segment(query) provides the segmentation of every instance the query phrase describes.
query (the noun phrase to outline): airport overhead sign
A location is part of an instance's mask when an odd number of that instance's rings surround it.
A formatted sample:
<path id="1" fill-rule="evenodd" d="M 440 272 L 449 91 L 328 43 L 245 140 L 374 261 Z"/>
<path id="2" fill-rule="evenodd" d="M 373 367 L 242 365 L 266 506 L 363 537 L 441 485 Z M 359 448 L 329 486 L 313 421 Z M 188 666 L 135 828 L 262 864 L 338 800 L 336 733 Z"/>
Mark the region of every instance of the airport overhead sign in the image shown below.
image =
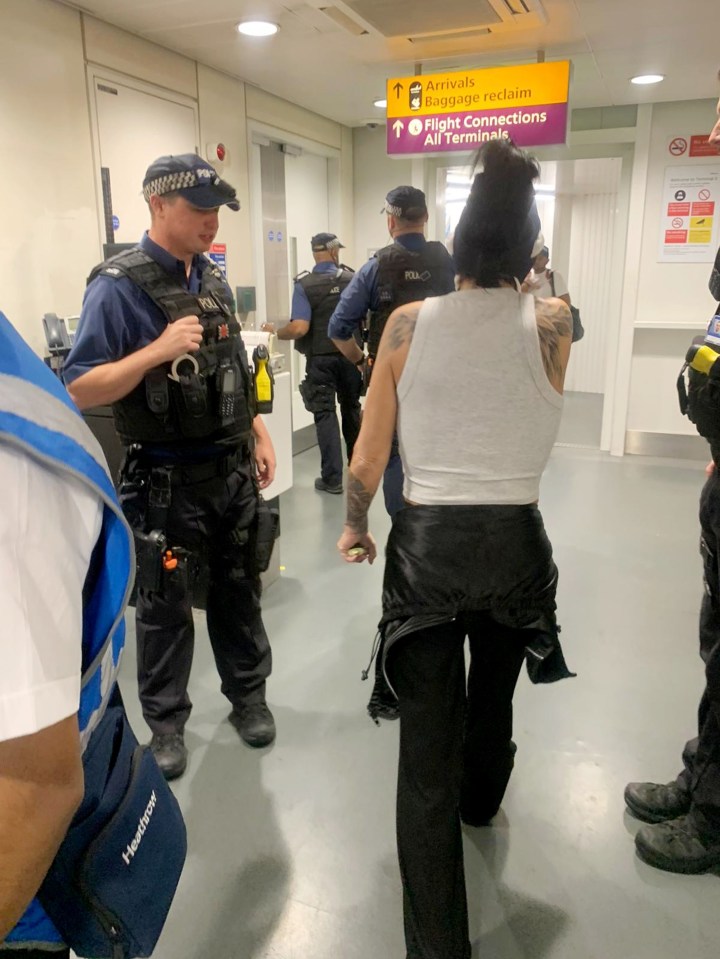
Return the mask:
<path id="1" fill-rule="evenodd" d="M 516 145 L 525 147 L 566 143 L 567 138 L 570 61 L 535 64 L 388 79 L 387 84 L 387 143 L 389 155 L 417 155 L 474 150 L 487 140 L 512 138 Z"/>

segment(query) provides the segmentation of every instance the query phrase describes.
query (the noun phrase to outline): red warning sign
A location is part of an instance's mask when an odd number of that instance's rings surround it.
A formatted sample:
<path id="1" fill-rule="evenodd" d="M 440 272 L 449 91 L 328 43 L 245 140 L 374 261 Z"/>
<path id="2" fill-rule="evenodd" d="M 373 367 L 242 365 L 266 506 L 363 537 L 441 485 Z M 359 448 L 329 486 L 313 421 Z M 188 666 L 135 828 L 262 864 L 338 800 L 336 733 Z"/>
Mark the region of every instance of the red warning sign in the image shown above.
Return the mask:
<path id="1" fill-rule="evenodd" d="M 690 144 L 689 157 L 718 157 L 720 154 L 717 144 L 713 144 L 709 143 L 707 133 L 700 135 L 693 135 L 690 139 Z"/>
<path id="2" fill-rule="evenodd" d="M 668 149 L 672 156 L 681 156 L 686 153 L 688 146 L 687 140 L 683 137 L 676 137 L 671 140 Z"/>
<path id="3" fill-rule="evenodd" d="M 711 201 L 712 202 L 695 202 L 692 204 L 691 213 L 692 216 L 713 216 L 715 211 L 715 203 Z"/>
<path id="4" fill-rule="evenodd" d="M 668 216 L 690 216 L 691 205 L 690 202 L 685 202 L 681 203 L 675 202 L 668 203 Z"/>
<path id="5" fill-rule="evenodd" d="M 687 242 L 688 230 L 665 230 L 665 244 L 683 244 Z"/>

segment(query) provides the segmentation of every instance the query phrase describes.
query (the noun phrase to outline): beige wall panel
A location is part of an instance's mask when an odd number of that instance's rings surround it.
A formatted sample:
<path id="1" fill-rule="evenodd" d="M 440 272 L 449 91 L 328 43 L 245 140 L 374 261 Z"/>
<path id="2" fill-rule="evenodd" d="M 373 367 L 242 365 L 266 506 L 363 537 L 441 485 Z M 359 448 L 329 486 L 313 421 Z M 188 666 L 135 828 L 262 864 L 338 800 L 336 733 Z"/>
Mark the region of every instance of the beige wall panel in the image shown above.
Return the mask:
<path id="1" fill-rule="evenodd" d="M 197 99 L 196 63 L 192 60 L 89 16 L 83 16 L 86 60 Z"/>
<path id="2" fill-rule="evenodd" d="M 254 285 L 255 278 L 250 221 L 250 198 L 249 191 L 247 125 L 245 115 L 245 87 L 243 83 L 204 66 L 198 65 L 199 108 L 201 135 L 200 151 L 206 156 L 208 144 L 222 142 L 227 149 L 227 159 L 221 164 L 215 164 L 221 176 L 237 189 L 242 209 L 236 213 L 226 209 L 221 212 L 217 242 L 227 244 L 227 261 L 228 279 L 234 292 L 236 285 Z"/>
<path id="3" fill-rule="evenodd" d="M 246 91 L 247 117 L 263 123 L 301 136 L 338 149 L 342 148 L 342 125 L 272 95 L 255 87 L 247 86 Z"/>
<path id="4" fill-rule="evenodd" d="M 51 0 L 3 0 L 3 25 L 0 38 L 0 148 L 8 171 L 0 184 L 3 229 L 0 234 L 0 307 L 37 352 L 44 352 L 42 313 L 72 314 L 79 311 L 88 271 L 97 262 L 99 245 L 89 118 L 87 105 L 80 14 Z"/>

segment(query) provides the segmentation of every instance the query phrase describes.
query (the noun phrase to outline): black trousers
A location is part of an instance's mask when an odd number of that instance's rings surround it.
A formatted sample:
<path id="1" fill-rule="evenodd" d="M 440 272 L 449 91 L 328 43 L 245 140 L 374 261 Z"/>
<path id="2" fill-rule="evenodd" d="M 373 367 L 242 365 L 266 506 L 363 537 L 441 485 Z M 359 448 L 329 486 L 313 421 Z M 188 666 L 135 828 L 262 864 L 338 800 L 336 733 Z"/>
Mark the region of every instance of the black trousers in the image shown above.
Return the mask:
<path id="1" fill-rule="evenodd" d="M 259 576 L 247 572 L 251 544 L 249 531 L 256 515 L 257 492 L 248 459 L 227 477 L 216 476 L 198 483 L 173 486 L 165 530 L 169 545 L 183 547 L 206 558 L 208 564 L 207 625 L 223 693 L 235 707 L 265 701 L 265 681 L 271 671 L 271 651 L 261 614 L 261 586 Z M 187 690 L 193 655 L 194 629 L 192 613 L 193 583 L 171 575 L 160 592 L 138 592 L 136 611 L 139 689 L 144 718 L 154 733 L 182 732 L 193 707 Z"/>
<path id="2" fill-rule="evenodd" d="M 499 807 L 512 769 L 514 749 L 512 742 L 512 698 L 523 659 L 527 632 L 496 623 L 488 614 L 473 614 L 443 625 L 417 632 L 390 647 L 387 664 L 388 675 L 398 695 L 400 710 L 400 750 L 397 793 L 397 843 L 403 887 L 404 918 L 407 959 L 468 959 L 470 953 L 460 814 L 476 822 L 491 818 Z M 470 638 L 471 666 L 466 682 L 463 647 L 466 635 Z"/>
<path id="3" fill-rule="evenodd" d="M 341 354 L 310 356 L 306 369 L 307 380 L 316 385 L 329 386 L 335 391 L 340 407 L 342 432 L 346 447 L 347 463 L 351 458 L 360 427 L 360 396 L 362 384 L 362 377 L 358 369 Z M 313 412 L 321 458 L 321 479 L 330 486 L 342 484 L 344 462 L 342 452 L 337 413 L 333 409 Z"/>
<path id="4" fill-rule="evenodd" d="M 698 710 L 698 735 L 687 743 L 683 755 L 684 768 L 678 779 L 679 784 L 690 793 L 692 802 L 690 815 L 701 833 L 717 841 L 720 837 L 720 562 L 720 479 L 716 470 L 706 483 L 700 498 L 701 545 L 704 567 L 705 594 L 701 605 L 699 628 L 700 654 L 705 665 L 706 685 Z"/>

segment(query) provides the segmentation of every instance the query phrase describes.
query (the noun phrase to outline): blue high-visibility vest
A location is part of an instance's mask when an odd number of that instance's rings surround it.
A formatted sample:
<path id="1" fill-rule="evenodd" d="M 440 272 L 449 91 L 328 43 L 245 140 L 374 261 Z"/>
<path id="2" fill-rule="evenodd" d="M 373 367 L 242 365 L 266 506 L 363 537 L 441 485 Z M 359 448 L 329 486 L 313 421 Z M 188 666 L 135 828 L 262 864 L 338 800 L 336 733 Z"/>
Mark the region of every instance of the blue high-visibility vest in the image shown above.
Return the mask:
<path id="1" fill-rule="evenodd" d="M 85 484 L 97 497 L 103 508 L 102 530 L 96 546 L 97 572 L 83 608 L 82 657 L 82 681 L 78 718 L 83 750 L 100 720 L 115 687 L 125 635 L 123 616 L 131 590 L 134 567 L 133 535 L 122 514 L 102 450 L 58 379 L 25 343 L 0 311 L 0 443 L 18 450 L 56 475 L 71 477 Z M 36 899 L 5 941 L 42 946 L 61 943 L 61 937 Z"/>

